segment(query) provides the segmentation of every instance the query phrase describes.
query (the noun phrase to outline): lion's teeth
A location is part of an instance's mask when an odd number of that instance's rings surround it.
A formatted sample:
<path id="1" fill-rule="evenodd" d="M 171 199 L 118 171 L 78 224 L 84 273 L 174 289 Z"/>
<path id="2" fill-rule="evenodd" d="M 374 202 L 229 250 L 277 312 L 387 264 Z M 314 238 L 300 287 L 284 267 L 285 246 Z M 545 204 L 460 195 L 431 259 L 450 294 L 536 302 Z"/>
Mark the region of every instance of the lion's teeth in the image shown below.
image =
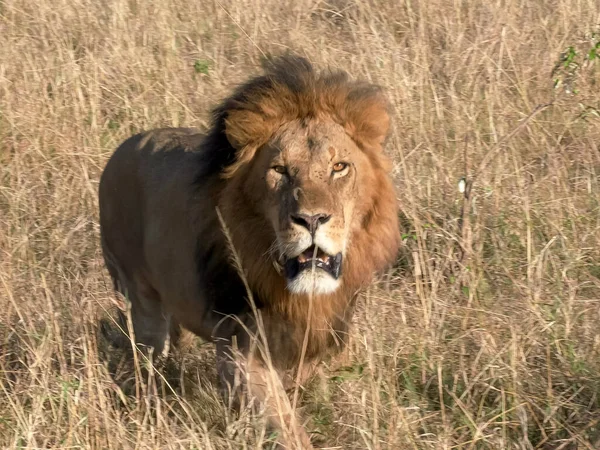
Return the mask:
<path id="1" fill-rule="evenodd" d="M 310 248 L 299 255 L 298 254 L 297 261 L 301 264 L 303 264 L 310 261 L 314 261 L 324 265 L 331 264 L 331 256 L 321 251 L 315 256 L 314 252 L 314 248 Z"/>

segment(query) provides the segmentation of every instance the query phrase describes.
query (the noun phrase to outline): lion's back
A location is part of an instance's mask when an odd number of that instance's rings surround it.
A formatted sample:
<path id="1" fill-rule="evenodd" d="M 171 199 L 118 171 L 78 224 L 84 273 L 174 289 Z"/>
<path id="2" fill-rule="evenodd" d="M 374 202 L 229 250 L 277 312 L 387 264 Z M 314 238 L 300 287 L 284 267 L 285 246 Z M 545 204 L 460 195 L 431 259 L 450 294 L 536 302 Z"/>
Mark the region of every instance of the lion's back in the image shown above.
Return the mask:
<path id="1" fill-rule="evenodd" d="M 124 141 L 111 156 L 100 178 L 99 193 L 100 227 L 107 241 L 121 241 L 126 238 L 130 245 L 139 244 L 143 233 L 142 218 L 148 208 L 155 211 L 165 194 L 172 199 L 186 194 L 185 186 L 186 182 L 185 175 L 195 170 L 192 166 L 201 164 L 201 159 L 194 151 L 201 146 L 202 135 L 198 130 L 186 128 L 151 130 L 134 135 Z"/>
<path id="2" fill-rule="evenodd" d="M 203 154 L 202 144 L 204 136 L 196 129 L 182 128 L 176 129 L 157 129 L 135 135 L 123 142 L 111 156 L 101 177 L 99 188 L 100 226 L 102 243 L 105 253 L 110 253 L 129 277 L 142 276 L 153 280 L 154 288 L 168 290 L 180 284 L 181 280 L 168 279 L 164 274 L 173 272 L 173 268 L 179 267 L 180 272 L 190 272 L 195 269 L 193 261 L 198 229 L 209 227 L 214 213 L 213 192 L 218 181 L 218 174 L 212 174 Z M 199 174 L 204 176 L 203 180 L 198 180 Z"/>

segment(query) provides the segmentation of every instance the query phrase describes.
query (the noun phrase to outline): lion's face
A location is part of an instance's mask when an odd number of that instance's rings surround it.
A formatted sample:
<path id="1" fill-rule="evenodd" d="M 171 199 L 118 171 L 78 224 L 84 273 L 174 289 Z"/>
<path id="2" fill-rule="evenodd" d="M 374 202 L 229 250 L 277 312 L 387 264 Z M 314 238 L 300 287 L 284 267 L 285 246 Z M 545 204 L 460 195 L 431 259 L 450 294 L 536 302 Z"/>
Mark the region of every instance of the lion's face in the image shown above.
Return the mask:
<path id="1" fill-rule="evenodd" d="M 313 293 L 327 295 L 332 302 L 363 286 L 394 260 L 400 240 L 397 215 L 398 207 L 390 174 L 390 162 L 382 149 L 390 128 L 389 106 L 382 89 L 368 83 L 351 81 L 345 73 L 329 70 L 318 74 L 306 60 L 289 58 L 275 65 L 263 76 L 251 80 L 215 111 L 216 125 L 210 139 L 226 159 L 222 176 L 227 182 L 220 201 L 228 223 L 234 224 L 231 230 L 233 245 L 241 249 L 241 258 L 251 287 L 264 298 L 283 308 L 294 307 L 295 302 L 284 302 L 287 297 L 272 264 L 287 283 L 287 291 L 301 295 Z M 223 133 L 228 142 L 222 141 Z"/>
<path id="2" fill-rule="evenodd" d="M 369 183 L 369 162 L 367 157 L 347 134 L 343 127 L 331 121 L 315 120 L 295 120 L 285 125 L 257 154 L 252 170 L 252 179 L 260 181 L 252 187 L 255 199 L 271 227 L 275 238 L 270 252 L 286 279 L 289 291 L 297 294 L 313 292 L 320 294 L 331 293 L 339 287 L 344 273 L 343 268 L 344 260 L 354 226 L 360 223 L 362 212 L 357 204 L 359 186 Z"/>

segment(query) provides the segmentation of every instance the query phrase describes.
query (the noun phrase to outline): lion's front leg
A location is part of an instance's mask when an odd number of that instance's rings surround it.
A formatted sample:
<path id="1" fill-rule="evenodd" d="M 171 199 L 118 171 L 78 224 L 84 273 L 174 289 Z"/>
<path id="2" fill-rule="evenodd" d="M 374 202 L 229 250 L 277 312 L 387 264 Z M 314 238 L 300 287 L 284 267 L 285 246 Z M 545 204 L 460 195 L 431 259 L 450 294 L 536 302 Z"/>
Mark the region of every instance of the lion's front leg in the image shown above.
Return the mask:
<path id="1" fill-rule="evenodd" d="M 217 362 L 222 392 L 228 404 L 234 408 L 239 408 L 243 396 L 246 402 L 252 402 L 253 406 L 263 410 L 268 422 L 269 430 L 277 433 L 277 442 L 285 449 L 293 449 L 310 450 L 314 449 L 307 433 L 300 423 L 285 391 L 281 374 L 277 370 L 268 368 L 266 364 L 251 355 L 244 355 L 240 352 L 232 351 L 230 346 L 225 342 L 219 342 L 217 346 Z"/>

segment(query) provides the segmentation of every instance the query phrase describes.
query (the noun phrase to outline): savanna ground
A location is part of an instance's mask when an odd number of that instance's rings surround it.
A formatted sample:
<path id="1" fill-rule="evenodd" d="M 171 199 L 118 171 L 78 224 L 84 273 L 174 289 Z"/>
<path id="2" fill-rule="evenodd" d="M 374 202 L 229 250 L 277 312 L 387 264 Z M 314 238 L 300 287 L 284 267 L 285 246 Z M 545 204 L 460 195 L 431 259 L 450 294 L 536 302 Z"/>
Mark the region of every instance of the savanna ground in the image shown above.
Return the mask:
<path id="1" fill-rule="evenodd" d="M 97 333 L 98 321 L 114 311 L 114 297 L 98 246 L 97 184 L 103 166 L 118 143 L 134 132 L 156 126 L 207 126 L 208 111 L 238 83 L 258 72 L 262 58 L 291 49 L 321 66 L 337 67 L 385 86 L 392 104 L 395 125 L 387 147 L 394 159 L 405 242 L 395 269 L 360 299 L 347 367 L 326 370 L 302 394 L 303 413 L 320 447 L 356 449 L 600 449 L 600 62 L 600 6 L 596 0 L 496 0 L 473 3 L 460 0 L 201 1 L 77 0 L 1 0 L 0 7 L 0 447 L 5 448 L 153 448 L 220 449 L 256 448 L 265 437 L 260 416 L 229 414 L 216 394 L 213 347 L 193 338 L 160 372 L 142 382 L 139 371 L 124 362 L 105 362 L 111 350 Z M 474 184 L 467 198 L 457 190 L 462 176 Z"/>

